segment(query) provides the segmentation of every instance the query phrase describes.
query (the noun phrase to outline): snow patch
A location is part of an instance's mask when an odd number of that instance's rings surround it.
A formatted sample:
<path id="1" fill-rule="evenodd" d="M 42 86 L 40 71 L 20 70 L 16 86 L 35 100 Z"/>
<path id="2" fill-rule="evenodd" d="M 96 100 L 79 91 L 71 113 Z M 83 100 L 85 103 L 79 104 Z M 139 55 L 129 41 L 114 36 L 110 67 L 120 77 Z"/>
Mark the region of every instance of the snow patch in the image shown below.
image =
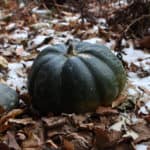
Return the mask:
<path id="1" fill-rule="evenodd" d="M 136 150 L 147 150 L 148 148 L 148 146 L 143 144 L 137 144 L 136 146 Z"/>
<path id="2" fill-rule="evenodd" d="M 100 38 L 94 37 L 96 38 L 92 38 L 84 40 L 84 42 L 88 42 L 92 44 L 97 44 L 95 43 L 99 44 L 97 43 L 102 44 L 104 44 L 104 40 Z"/>
<path id="3" fill-rule="evenodd" d="M 64 17 L 64 18 L 66 22 L 75 21 L 79 19 L 80 15 L 79 14 L 72 16 L 68 16 Z"/>
<path id="4" fill-rule="evenodd" d="M 150 113 L 150 101 L 149 101 L 144 105 L 146 106 L 142 106 L 139 111 L 138 113 L 141 114 L 141 113 L 147 115 Z"/>
<path id="5" fill-rule="evenodd" d="M 126 55 L 123 55 L 123 60 L 129 63 L 133 63 L 139 60 L 140 59 L 146 59 L 150 58 L 150 54 L 144 52 L 140 50 L 135 50 L 132 46 L 128 48 L 126 48 L 122 51 L 125 52 Z"/>
<path id="6" fill-rule="evenodd" d="M 37 7 L 36 7 L 32 9 L 32 13 L 33 13 L 43 16 L 51 14 L 51 11 L 47 9 L 40 9 Z"/>
<path id="7" fill-rule="evenodd" d="M 19 29 L 15 30 L 15 31 L 11 36 L 10 34 L 10 39 L 12 39 L 19 42 L 20 41 L 27 40 L 28 38 L 28 31 L 24 30 L 20 30 Z"/>
<path id="8" fill-rule="evenodd" d="M 26 77 L 19 76 L 19 72 L 22 72 L 23 67 L 24 67 L 22 63 L 9 63 L 8 66 L 8 70 L 9 70 L 7 78 L 7 82 L 6 83 L 13 88 L 16 89 L 16 88 L 20 90 L 21 91 L 26 87 L 26 83 L 27 81 Z"/>
<path id="9" fill-rule="evenodd" d="M 131 83 L 137 87 L 145 87 L 146 89 L 150 89 L 150 76 L 142 78 L 139 78 L 136 73 L 133 72 L 129 72 L 128 75 L 128 79 Z"/>

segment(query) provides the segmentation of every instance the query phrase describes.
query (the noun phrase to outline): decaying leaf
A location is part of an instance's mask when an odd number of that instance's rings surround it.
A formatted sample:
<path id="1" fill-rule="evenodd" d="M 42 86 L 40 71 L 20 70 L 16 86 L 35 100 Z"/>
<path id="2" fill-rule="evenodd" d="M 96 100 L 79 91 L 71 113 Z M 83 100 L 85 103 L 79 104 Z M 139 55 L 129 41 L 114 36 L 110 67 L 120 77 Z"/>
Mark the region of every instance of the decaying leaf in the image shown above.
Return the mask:
<path id="1" fill-rule="evenodd" d="M 131 137 L 128 137 L 120 139 L 118 143 L 116 143 L 118 144 L 114 146 L 113 149 L 116 150 L 135 150 L 135 147 L 133 143 L 133 139 Z"/>
<path id="2" fill-rule="evenodd" d="M 113 108 L 115 108 L 121 104 L 126 100 L 127 100 L 127 95 L 122 95 L 124 94 L 120 95 L 114 102 L 113 100 L 112 107 Z"/>
<path id="3" fill-rule="evenodd" d="M 8 120 L 11 118 L 15 118 L 15 117 L 20 115 L 24 113 L 24 110 L 22 109 L 13 109 L 13 110 L 7 113 L 0 118 L 0 132 L 2 132 L 8 129 L 10 126 L 8 123 Z"/>
<path id="4" fill-rule="evenodd" d="M 26 125 L 35 124 L 36 122 L 32 120 L 34 119 L 30 118 L 16 119 L 11 118 L 7 121 L 10 123 L 13 123 L 22 125 Z"/>
<path id="5" fill-rule="evenodd" d="M 66 150 L 75 150 L 75 148 L 74 144 L 66 139 L 64 139 L 63 144 L 63 148 Z"/>
<path id="6" fill-rule="evenodd" d="M 21 148 L 17 142 L 15 136 L 12 132 L 8 131 L 7 134 L 8 140 L 8 144 L 9 148 L 17 150 L 21 150 Z"/>
<path id="7" fill-rule="evenodd" d="M 46 141 L 46 143 L 48 146 L 49 147 L 53 149 L 58 149 L 58 147 L 53 141 L 49 139 L 49 140 Z"/>
<path id="8" fill-rule="evenodd" d="M 118 115 L 119 113 L 117 110 L 110 107 L 107 107 L 99 106 L 96 111 L 96 113 L 100 114 L 101 115 L 107 116 L 112 115 Z"/>
<path id="9" fill-rule="evenodd" d="M 111 130 L 113 131 L 109 131 L 101 128 L 95 128 L 95 129 L 94 131 L 96 136 L 95 137 L 95 143 L 96 147 L 98 147 L 100 149 L 105 149 L 111 147 L 112 147 L 120 140 L 122 136 L 121 132 L 115 131 Z"/>
<path id="10" fill-rule="evenodd" d="M 108 2 L 97 1 L 93 1 L 90 5 L 89 11 L 94 11 L 98 10 L 97 15 L 97 24 L 90 23 L 87 17 L 81 19 L 85 19 L 82 25 L 79 13 L 74 12 L 75 8 L 69 8 L 73 11 L 66 12 L 68 6 L 64 5 L 55 5 L 61 10 L 57 15 L 55 8 L 51 9 L 50 16 L 44 15 L 44 12 L 48 11 L 43 3 L 40 3 L 40 6 L 32 2 L 27 1 L 26 6 L 19 8 L 16 0 L 1 0 L 0 3 L 2 10 L 0 10 L 0 29 L 1 33 L 0 38 L 0 82 L 9 83 L 10 86 L 16 87 L 16 81 L 21 85 L 24 80 L 26 81 L 30 66 L 25 64 L 32 62 L 46 44 L 53 44 L 65 42 L 69 39 L 78 38 L 93 43 L 103 44 L 109 47 L 113 50 L 115 46 L 122 52 L 123 57 L 122 61 L 127 70 L 128 77 L 133 83 L 133 87 L 137 92 L 131 90 L 127 86 L 128 93 L 123 93 L 113 102 L 112 107 L 99 107 L 94 113 L 90 112 L 86 114 L 62 114 L 59 116 L 43 116 L 35 115 L 30 107 L 31 112 L 24 111 L 31 104 L 31 98 L 28 93 L 25 85 L 21 88 L 17 88 L 21 102 L 26 102 L 20 104 L 24 109 L 13 109 L 12 111 L 6 112 L 0 107 L 0 150 L 7 150 L 11 149 L 20 150 L 89 150 L 135 150 L 134 145 L 135 144 L 143 143 L 149 150 L 150 140 L 150 121 L 149 108 L 146 107 L 145 101 L 149 101 L 149 84 L 144 85 L 147 82 L 141 82 L 141 80 L 149 81 L 149 56 L 150 36 L 140 35 L 143 38 L 135 42 L 126 40 L 123 45 L 123 40 L 120 40 L 121 36 L 120 31 L 124 30 L 124 24 L 118 22 L 116 27 L 109 25 L 107 25 L 107 17 L 114 16 L 113 12 L 116 8 L 122 10 L 119 14 L 123 15 L 122 11 L 132 14 L 131 11 L 124 11 L 124 4 L 122 2 L 118 8 L 118 1 L 112 1 L 113 8 L 110 7 Z M 7 66 L 11 70 L 11 63 L 23 64 L 23 69 L 18 69 L 11 73 L 11 75 L 7 74 Z M 130 15 L 123 18 L 121 17 L 114 20 L 113 24 L 121 20 L 127 25 L 128 20 L 132 22 L 132 16 Z M 143 49 L 141 50 L 136 50 L 132 48 L 135 43 L 139 47 Z M 149 113 L 138 113 L 141 108 L 143 108 Z M 130 120 L 131 114 L 135 114 L 135 118 L 133 122 Z M 102 25 L 100 16 L 106 19 L 104 19 L 105 24 Z M 12 78 L 12 74 L 14 82 L 9 82 L 7 77 Z M 110 14 L 106 14 L 101 11 L 105 9 L 106 13 L 111 10 Z M 85 11 L 83 15 L 88 15 Z M 101 10 L 99 13 L 99 4 Z M 138 33 L 138 29 L 134 31 Z M 21 80 L 17 79 L 21 76 Z M 147 94 L 147 98 L 143 97 Z M 120 43 L 121 45 L 117 47 Z M 136 80 L 136 75 L 138 80 Z M 139 122 L 139 117 L 141 121 Z"/>
<path id="11" fill-rule="evenodd" d="M 29 127 L 26 127 L 24 130 L 25 134 L 27 135 L 27 139 L 24 141 L 22 141 L 22 147 L 25 149 L 34 148 L 38 150 L 39 148 L 39 150 L 42 149 L 44 142 L 44 130 L 43 132 L 42 124 L 39 122 L 37 122 L 37 123 Z"/>
<path id="12" fill-rule="evenodd" d="M 8 61 L 2 56 L 0 56 L 0 68 L 7 68 L 8 66 Z"/>
<path id="13" fill-rule="evenodd" d="M 143 48 L 150 49 L 150 36 L 144 36 L 142 39 L 138 40 L 135 41 L 135 47 L 138 48 Z"/>
<path id="14" fill-rule="evenodd" d="M 68 149 L 73 150 L 87 150 L 91 147 L 90 142 L 85 139 L 84 137 L 79 135 L 80 134 L 74 133 L 70 133 L 72 134 L 69 134 L 66 136 L 65 137 L 63 145 L 66 150 L 70 150 Z"/>
<path id="15" fill-rule="evenodd" d="M 139 137 L 133 142 L 137 144 L 142 142 L 145 141 L 149 141 L 150 139 L 150 135 L 149 124 L 145 124 L 147 123 L 143 121 L 144 122 L 141 122 L 137 124 L 130 126 L 131 129 L 137 133 L 138 133 Z"/>
<path id="16" fill-rule="evenodd" d="M 9 149 L 8 145 L 4 143 L 0 143 L 0 149 L 3 150 L 9 150 Z"/>
<path id="17" fill-rule="evenodd" d="M 46 124 L 48 128 L 56 128 L 62 126 L 67 123 L 67 119 L 64 117 L 53 117 L 49 118 L 42 118 L 42 119 Z"/>

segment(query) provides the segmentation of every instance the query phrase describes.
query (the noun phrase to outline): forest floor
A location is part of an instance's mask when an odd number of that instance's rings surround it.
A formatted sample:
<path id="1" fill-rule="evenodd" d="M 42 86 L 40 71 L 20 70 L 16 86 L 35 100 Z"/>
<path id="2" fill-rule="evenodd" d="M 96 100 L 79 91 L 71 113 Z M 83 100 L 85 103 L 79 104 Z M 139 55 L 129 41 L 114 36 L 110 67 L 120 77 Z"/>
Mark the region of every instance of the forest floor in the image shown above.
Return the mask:
<path id="1" fill-rule="evenodd" d="M 4 5 L 0 7 L 0 82 L 5 84 L 14 89 L 19 93 L 20 105 L 10 111 L 2 112 L 0 115 L 0 149 L 6 150 L 10 148 L 16 150 L 90 150 L 88 149 L 97 150 L 103 149 L 114 150 L 146 150 L 150 149 L 150 52 L 147 47 L 135 48 L 135 40 L 122 38 L 119 47 L 119 51 L 116 49 L 119 36 L 118 29 L 112 31 L 107 23 L 106 18 L 99 17 L 97 23 L 92 24 L 85 20 L 84 24 L 81 24 L 82 20 L 79 13 L 64 11 L 66 10 L 47 9 L 43 7 L 39 7 L 34 4 L 19 8 L 15 2 L 10 1 L 10 3 L 6 6 Z M 28 73 L 32 64 L 38 53 L 51 44 L 63 43 L 70 39 L 73 39 L 85 41 L 93 43 L 103 44 L 110 48 L 116 56 L 121 51 L 122 58 L 122 62 L 127 72 L 128 79 L 126 87 L 118 99 L 113 102 L 112 107 L 104 107 L 100 106 L 95 112 L 89 112 L 85 114 L 66 114 L 64 113 L 59 116 L 54 116 L 52 113 L 47 116 L 39 116 L 34 113 L 29 106 L 30 100 L 27 89 L 27 81 Z"/>

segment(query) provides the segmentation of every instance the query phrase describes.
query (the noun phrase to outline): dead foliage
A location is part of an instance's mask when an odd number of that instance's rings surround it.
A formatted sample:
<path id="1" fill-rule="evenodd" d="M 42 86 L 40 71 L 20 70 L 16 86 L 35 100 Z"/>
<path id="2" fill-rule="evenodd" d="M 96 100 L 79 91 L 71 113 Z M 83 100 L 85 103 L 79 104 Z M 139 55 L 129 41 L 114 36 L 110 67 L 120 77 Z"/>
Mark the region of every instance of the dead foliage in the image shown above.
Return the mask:
<path id="1" fill-rule="evenodd" d="M 112 38 L 121 42 L 122 32 L 126 30 L 126 36 L 132 33 L 139 37 L 146 32 L 145 21 L 149 16 L 147 13 L 147 5 L 141 1 L 129 1 L 129 5 L 124 7 L 120 2 L 118 9 L 114 8 L 112 4 L 118 1 L 117 0 L 109 1 L 96 0 L 84 1 L 65 1 L 68 5 L 64 5 L 64 1 L 43 1 L 36 5 L 30 1 L 25 8 L 19 8 L 17 3 L 11 1 L 3 8 L 7 8 L 6 15 L 7 17 L 0 21 L 0 25 L 1 35 L 0 39 L 1 43 L 0 52 L 0 82 L 6 82 L 8 65 L 13 62 L 18 62 L 24 66 L 21 69 L 16 71 L 18 76 L 25 78 L 30 69 L 24 61 L 33 61 L 38 54 L 37 49 L 45 44 L 51 44 L 53 41 L 54 34 L 63 33 L 62 39 L 66 36 L 64 33 L 69 31 L 69 33 L 82 40 L 97 37 L 103 38 L 103 42 L 108 41 Z M 26 93 L 20 93 L 27 87 L 23 87 L 18 90 L 20 101 L 18 108 L 8 112 L 0 109 L 0 149 L 6 150 L 11 149 L 19 150 L 21 149 L 26 150 L 30 149 L 35 150 L 47 149 L 60 150 L 62 149 L 67 150 L 100 150 L 134 150 L 136 144 L 145 143 L 149 144 L 150 138 L 149 134 L 150 116 L 149 115 L 138 115 L 138 111 L 142 106 L 139 102 L 135 103 L 132 99 L 128 100 L 128 95 L 122 95 L 115 100 L 112 107 L 98 107 L 96 111 L 92 113 L 90 112 L 83 114 L 62 114 L 59 116 L 54 116 L 52 113 L 47 116 L 41 116 L 35 112 L 29 106 L 31 102 L 31 97 Z M 31 9 L 38 5 L 40 8 L 50 8 L 54 7 L 57 11 L 53 10 L 53 16 L 59 18 L 58 22 L 52 24 L 52 26 L 48 26 L 48 29 L 54 29 L 56 32 L 50 37 L 44 27 L 37 29 L 29 26 L 32 24 L 38 24 L 39 20 L 45 23 L 38 15 L 32 13 Z M 140 77 L 143 78 L 150 75 L 148 71 L 144 70 L 143 67 L 134 63 L 128 64 L 125 62 L 128 67 L 128 71 L 135 73 Z M 15 35 L 20 35 L 27 26 L 29 35 L 23 39 L 13 39 L 12 35 L 16 29 L 19 29 Z M 98 17 L 104 17 L 110 21 L 110 27 L 104 29 L 99 26 Z M 80 17 L 75 20 L 68 21 L 67 24 L 63 24 L 63 16 L 72 17 L 77 13 L 80 13 Z M 139 47 L 149 48 L 149 38 L 138 40 Z M 142 123 L 132 121 L 130 117 L 133 113 L 143 121 Z M 129 129 L 136 132 L 139 137 L 135 139 L 130 135 L 126 136 Z M 34 38 L 42 32 L 42 36 L 47 35 L 44 39 L 34 43 Z M 144 93 L 149 94 L 149 90 L 144 88 L 141 85 L 140 90 Z M 144 26 L 138 32 L 134 28 L 139 26 L 142 22 Z M 128 118 L 124 120 L 119 116 L 126 115 L 127 112 Z M 114 124 L 119 124 L 121 127 L 112 128 Z M 9 10 L 13 14 L 7 19 L 9 12 Z M 139 6 L 140 3 L 140 11 L 135 11 Z M 8 26 L 12 22 L 16 23 L 12 26 Z M 94 24 L 98 28 L 93 31 Z M 0 5 L 6 5 L 1 0 Z M 30 55 L 23 55 L 26 51 Z M 16 47 L 16 45 L 21 45 L 21 47 Z"/>

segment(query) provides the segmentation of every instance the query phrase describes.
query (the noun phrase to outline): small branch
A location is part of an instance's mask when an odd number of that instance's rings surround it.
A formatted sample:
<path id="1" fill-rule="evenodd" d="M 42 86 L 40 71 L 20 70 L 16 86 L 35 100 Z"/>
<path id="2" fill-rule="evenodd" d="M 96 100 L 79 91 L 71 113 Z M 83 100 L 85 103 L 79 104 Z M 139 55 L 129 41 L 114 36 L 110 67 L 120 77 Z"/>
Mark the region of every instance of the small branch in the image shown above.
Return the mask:
<path id="1" fill-rule="evenodd" d="M 141 17 L 137 18 L 130 23 L 127 27 L 124 32 L 125 37 L 127 33 L 133 25 L 142 20 L 146 18 L 150 18 L 150 14 L 146 14 L 148 15 L 142 15 Z"/>

